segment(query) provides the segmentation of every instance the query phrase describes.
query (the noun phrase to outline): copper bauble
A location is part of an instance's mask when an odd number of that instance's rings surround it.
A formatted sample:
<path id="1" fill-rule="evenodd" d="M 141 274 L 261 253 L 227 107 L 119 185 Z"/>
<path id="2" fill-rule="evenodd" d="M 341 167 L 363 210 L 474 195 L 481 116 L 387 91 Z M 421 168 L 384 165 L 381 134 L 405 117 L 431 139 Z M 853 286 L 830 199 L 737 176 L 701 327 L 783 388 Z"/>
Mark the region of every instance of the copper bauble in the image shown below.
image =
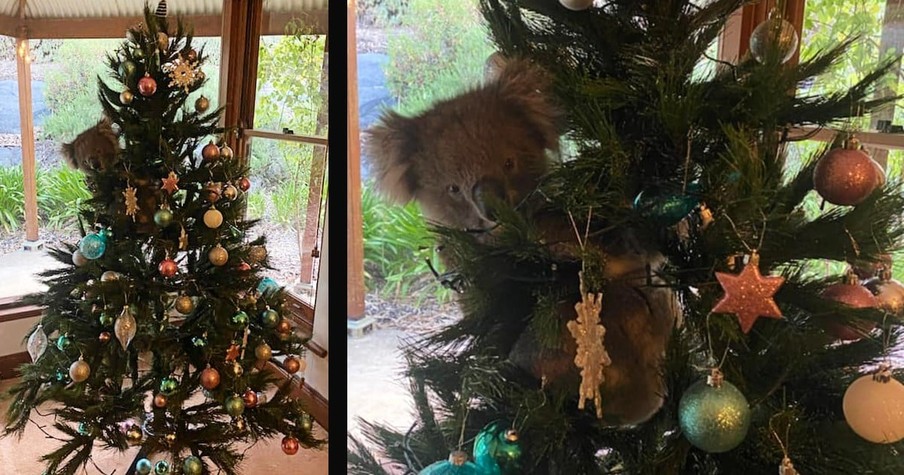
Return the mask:
<path id="1" fill-rule="evenodd" d="M 301 364 L 299 359 L 292 356 L 288 356 L 284 361 L 283 365 L 286 370 L 289 374 L 294 374 L 298 372 L 301 368 Z"/>
<path id="2" fill-rule="evenodd" d="M 289 455 L 293 455 L 297 453 L 299 449 L 299 443 L 297 439 L 290 436 L 286 436 L 282 441 L 282 449 L 285 454 Z"/>
<path id="3" fill-rule="evenodd" d="M 191 297 L 184 295 L 180 295 L 175 301 L 174 308 L 180 313 L 184 315 L 190 314 L 194 309 L 194 303 Z"/>
<path id="4" fill-rule="evenodd" d="M 106 343 L 110 341 L 112 337 L 112 336 L 109 332 L 105 331 L 100 333 L 98 338 L 101 343 Z"/>
<path id="5" fill-rule="evenodd" d="M 203 387 L 208 390 L 212 390 L 219 386 L 221 379 L 219 372 L 215 368 L 209 367 L 202 371 L 200 378 L 200 382 Z"/>
<path id="6" fill-rule="evenodd" d="M 159 408 L 163 408 L 167 405 L 168 401 L 167 396 L 162 394 L 158 393 L 154 398 L 153 402 L 155 407 Z"/>
<path id="7" fill-rule="evenodd" d="M 195 110 L 200 113 L 206 112 L 210 105 L 209 99 L 202 95 L 196 100 L 195 105 Z"/>
<path id="8" fill-rule="evenodd" d="M 223 222 L 223 216 L 221 212 L 214 208 L 210 208 L 203 216 L 203 221 L 206 226 L 213 229 L 218 228 Z"/>
<path id="9" fill-rule="evenodd" d="M 210 250 L 208 256 L 211 263 L 215 266 L 221 266 L 225 265 L 228 261 L 229 256 L 227 250 L 218 244 Z"/>
<path id="10" fill-rule="evenodd" d="M 145 76 L 140 79 L 138 83 L 138 89 L 140 94 L 146 97 L 153 95 L 157 89 L 157 84 L 155 80 L 146 73 Z"/>
<path id="11" fill-rule="evenodd" d="M 220 152 L 219 148 L 211 140 L 207 146 L 206 144 L 202 150 L 202 157 L 204 161 L 211 162 L 217 160 L 220 156 Z"/>
<path id="12" fill-rule="evenodd" d="M 260 343 L 255 349 L 255 355 L 258 360 L 265 361 L 269 360 L 272 356 L 272 350 L 270 346 L 266 343 Z"/>
<path id="13" fill-rule="evenodd" d="M 196 50 L 192 48 L 191 48 L 186 51 L 182 52 L 184 53 L 186 59 L 190 62 L 194 62 L 198 60 L 198 54 Z"/>
<path id="14" fill-rule="evenodd" d="M 904 316 L 904 286 L 901 282 L 890 278 L 890 271 L 884 275 L 870 280 L 864 285 L 875 297 L 877 306 L 883 310 L 898 317 Z"/>
<path id="15" fill-rule="evenodd" d="M 166 258 L 158 264 L 158 269 L 161 275 L 165 277 L 172 277 L 176 275 L 178 271 L 178 266 L 176 262 L 170 258 Z"/>
<path id="16" fill-rule="evenodd" d="M 219 153 L 221 158 L 229 160 L 233 158 L 234 157 L 234 153 L 231 147 L 228 146 L 228 144 L 224 144 L 220 149 Z"/>
<path id="17" fill-rule="evenodd" d="M 238 270 L 241 271 L 247 271 L 251 270 L 251 266 L 246 262 L 243 261 L 238 267 Z"/>
<path id="18" fill-rule="evenodd" d="M 832 285 L 825 289 L 821 297 L 855 308 L 866 308 L 875 307 L 877 303 L 875 298 L 871 292 L 866 288 L 854 282 L 846 282 Z M 833 323 L 828 326 L 828 332 L 835 337 L 841 340 L 851 341 L 860 339 L 875 327 L 876 322 L 862 320 L 860 321 L 851 322 L 851 326 Z"/>
<path id="19" fill-rule="evenodd" d="M 292 329 L 291 323 L 287 319 L 283 319 L 277 324 L 276 329 L 278 333 L 286 334 L 291 333 Z"/>
<path id="20" fill-rule="evenodd" d="M 884 179 L 878 172 L 879 167 L 866 153 L 860 150 L 851 148 L 838 148 L 830 151 L 820 159 L 814 170 L 814 187 L 825 200 L 833 204 L 851 206 L 861 203 L 871 195 Z"/>
<path id="21" fill-rule="evenodd" d="M 243 177 L 238 180 L 237 185 L 240 190 L 244 192 L 246 192 L 250 189 L 251 185 L 250 181 L 247 177 Z"/>
<path id="22" fill-rule="evenodd" d="M 134 96 L 132 92 L 128 90 L 124 90 L 120 95 L 120 100 L 123 105 L 128 105 L 132 103 L 134 99 Z"/>
<path id="23" fill-rule="evenodd" d="M 242 397 L 245 405 L 248 408 L 253 408 L 257 406 L 258 402 L 258 398 L 257 393 L 249 388 L 244 392 Z"/>
<path id="24" fill-rule="evenodd" d="M 205 186 L 202 192 L 205 199 L 212 204 L 216 203 L 220 199 L 221 193 L 221 183 L 208 182 Z"/>

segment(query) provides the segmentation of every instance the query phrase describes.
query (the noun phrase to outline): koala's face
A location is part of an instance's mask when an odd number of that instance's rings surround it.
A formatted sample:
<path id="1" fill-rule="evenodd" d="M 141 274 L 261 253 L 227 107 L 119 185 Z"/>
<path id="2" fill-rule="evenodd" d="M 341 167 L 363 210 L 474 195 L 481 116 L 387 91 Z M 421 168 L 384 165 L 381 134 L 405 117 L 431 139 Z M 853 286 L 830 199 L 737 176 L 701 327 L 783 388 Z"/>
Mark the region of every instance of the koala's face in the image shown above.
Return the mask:
<path id="1" fill-rule="evenodd" d="M 368 154 L 373 162 L 379 187 L 384 194 L 400 204 L 414 199 L 420 204 L 428 220 L 453 228 L 476 231 L 488 230 L 495 222 L 494 204 L 517 205 L 534 190 L 549 164 L 547 149 L 556 149 L 559 133 L 557 112 L 537 90 L 544 86 L 540 73 L 524 63 L 512 62 L 507 65 L 494 82 L 438 104 L 417 117 L 406 118 L 394 113 L 384 116 L 381 124 L 369 131 Z"/>

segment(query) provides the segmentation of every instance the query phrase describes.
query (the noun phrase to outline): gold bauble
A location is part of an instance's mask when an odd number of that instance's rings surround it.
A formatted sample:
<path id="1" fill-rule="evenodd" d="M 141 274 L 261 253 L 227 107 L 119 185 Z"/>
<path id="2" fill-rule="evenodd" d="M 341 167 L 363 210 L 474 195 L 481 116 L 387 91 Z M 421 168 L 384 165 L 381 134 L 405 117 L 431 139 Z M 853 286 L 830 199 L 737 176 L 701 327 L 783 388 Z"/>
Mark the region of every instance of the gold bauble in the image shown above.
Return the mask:
<path id="1" fill-rule="evenodd" d="M 208 256 L 211 263 L 216 266 L 221 266 L 225 265 L 228 261 L 229 256 L 227 250 L 218 244 L 209 252 Z"/>
<path id="2" fill-rule="evenodd" d="M 226 199 L 231 200 L 235 199 L 238 194 L 238 189 L 234 186 L 232 184 L 228 184 L 224 189 L 222 194 Z"/>
<path id="3" fill-rule="evenodd" d="M 157 37 L 157 45 L 160 51 L 166 51 L 169 46 L 169 39 L 165 32 L 158 32 Z"/>
<path id="4" fill-rule="evenodd" d="M 256 264 L 262 262 L 267 256 L 267 249 L 263 246 L 254 246 L 249 249 L 248 256 L 249 260 Z"/>
<path id="5" fill-rule="evenodd" d="M 288 356 L 284 361 L 283 365 L 286 370 L 289 374 L 294 374 L 298 372 L 301 368 L 301 363 L 299 359 L 293 356 Z"/>
<path id="6" fill-rule="evenodd" d="M 241 364 L 235 361 L 232 367 L 232 372 L 235 377 L 240 377 L 244 374 L 244 370 Z"/>
<path id="7" fill-rule="evenodd" d="M 85 381 L 89 376 L 91 372 L 91 369 L 88 363 L 81 358 L 80 359 L 72 363 L 69 369 L 69 373 L 70 377 L 75 383 L 79 383 Z"/>
<path id="8" fill-rule="evenodd" d="M 195 108 L 197 112 L 202 113 L 207 111 L 210 105 L 209 99 L 202 95 L 196 100 L 195 104 Z"/>
<path id="9" fill-rule="evenodd" d="M 255 351 L 255 355 L 258 360 L 264 361 L 268 361 L 272 356 L 272 350 L 270 346 L 266 343 L 262 343 L 256 347 Z"/>
<path id="10" fill-rule="evenodd" d="M 220 149 L 220 157 L 224 159 L 232 159 L 234 155 L 234 153 L 232 149 L 226 144 L 224 144 Z"/>
<path id="11" fill-rule="evenodd" d="M 176 440 L 176 434 L 174 433 L 167 433 L 164 437 L 167 444 L 172 445 Z"/>
<path id="12" fill-rule="evenodd" d="M 128 90 L 124 90 L 120 95 L 120 100 L 122 104 L 127 105 L 131 104 L 134 98 L 134 96 L 132 92 Z"/>
<path id="13" fill-rule="evenodd" d="M 136 425 L 132 425 L 128 430 L 126 434 L 127 439 L 130 444 L 137 444 L 141 442 L 143 438 L 142 430 Z"/>
<path id="14" fill-rule="evenodd" d="M 206 226 L 213 229 L 218 228 L 223 222 L 223 216 L 221 212 L 214 208 L 212 208 L 206 212 L 203 217 L 203 220 Z"/>
<path id="15" fill-rule="evenodd" d="M 242 432 L 246 430 L 247 426 L 245 421 L 243 417 L 239 417 L 234 420 L 234 424 L 237 431 Z"/>
<path id="16" fill-rule="evenodd" d="M 180 313 L 184 315 L 190 314 L 194 309 L 194 303 L 191 297 L 182 295 L 175 300 L 175 309 Z"/>

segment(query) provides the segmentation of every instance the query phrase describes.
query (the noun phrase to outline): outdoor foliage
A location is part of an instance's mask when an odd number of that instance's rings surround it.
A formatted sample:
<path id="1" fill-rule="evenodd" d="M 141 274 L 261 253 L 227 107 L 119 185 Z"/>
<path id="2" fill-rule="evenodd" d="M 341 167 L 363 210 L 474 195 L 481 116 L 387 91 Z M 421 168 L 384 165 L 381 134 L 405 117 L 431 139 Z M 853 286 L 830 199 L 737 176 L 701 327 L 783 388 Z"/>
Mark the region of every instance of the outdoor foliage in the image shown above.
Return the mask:
<path id="1" fill-rule="evenodd" d="M 38 212 L 42 223 L 54 229 L 62 228 L 73 223 L 78 213 L 78 206 L 90 196 L 81 173 L 66 167 L 59 166 L 49 170 L 37 169 Z M 24 224 L 24 203 L 23 172 L 20 166 L 0 167 L 0 228 L 7 232 L 18 230 Z"/>
<path id="2" fill-rule="evenodd" d="M 7 232 L 13 231 L 18 229 L 22 222 L 24 214 L 24 206 L 23 175 L 21 167 L 0 167 L 0 227 Z"/>

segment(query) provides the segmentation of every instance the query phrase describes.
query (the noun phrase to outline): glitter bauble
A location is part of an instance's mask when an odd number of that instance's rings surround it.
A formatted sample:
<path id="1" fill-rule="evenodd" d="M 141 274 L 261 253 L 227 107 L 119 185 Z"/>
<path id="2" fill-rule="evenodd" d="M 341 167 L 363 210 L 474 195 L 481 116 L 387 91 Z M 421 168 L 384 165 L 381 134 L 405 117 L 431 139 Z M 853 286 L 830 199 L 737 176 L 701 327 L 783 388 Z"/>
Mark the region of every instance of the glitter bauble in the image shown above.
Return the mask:
<path id="1" fill-rule="evenodd" d="M 158 408 L 165 408 L 168 402 L 168 399 L 166 395 L 158 393 L 154 397 L 154 401 L 153 399 L 154 406 Z"/>
<path id="2" fill-rule="evenodd" d="M 843 409 L 846 420 L 853 431 L 863 438 L 874 443 L 888 444 L 896 442 L 904 438 L 904 385 L 892 377 L 891 373 L 881 371 L 877 374 L 863 376 L 854 381 L 845 392 L 843 399 Z"/>
<path id="3" fill-rule="evenodd" d="M 99 234 L 91 233 L 83 237 L 79 244 L 79 251 L 85 258 L 93 260 L 101 257 L 104 253 L 106 246 L 106 239 Z"/>
<path id="4" fill-rule="evenodd" d="M 138 475 L 149 475 L 153 469 L 153 465 L 151 461 L 146 458 L 142 458 L 136 462 L 135 470 Z"/>
<path id="5" fill-rule="evenodd" d="M 832 204 L 848 206 L 856 205 L 867 199 L 881 183 L 881 177 L 877 171 L 877 164 L 865 153 L 859 149 L 837 148 L 830 151 L 819 160 L 814 170 L 814 187 L 821 197 Z"/>
<path id="6" fill-rule="evenodd" d="M 209 144 L 205 145 L 202 150 L 202 156 L 203 160 L 207 162 L 211 162 L 217 160 L 220 156 L 220 152 L 219 147 L 216 146 L 213 141 L 210 141 Z"/>
<path id="7" fill-rule="evenodd" d="M 158 270 L 161 275 L 168 278 L 172 277 L 176 275 L 178 271 L 178 264 L 174 260 L 170 258 L 165 258 L 158 266 Z"/>
<path id="8" fill-rule="evenodd" d="M 257 393 L 250 389 L 247 389 L 243 394 L 242 398 L 246 407 L 249 408 L 255 408 L 258 404 L 258 398 Z"/>
<path id="9" fill-rule="evenodd" d="M 724 381 L 717 387 L 710 386 L 704 379 L 692 385 L 683 394 L 679 403 L 679 423 L 684 436 L 693 446 L 710 453 L 722 453 L 737 447 L 745 439 L 750 423 L 750 408 L 745 396 L 731 383 Z"/>
<path id="10" fill-rule="evenodd" d="M 267 249 L 263 246 L 254 246 L 249 249 L 248 254 L 248 258 L 251 262 L 256 264 L 262 262 L 267 256 Z"/>
<path id="11" fill-rule="evenodd" d="M 232 366 L 230 368 L 233 374 L 233 376 L 237 378 L 242 376 L 244 372 L 244 368 L 241 364 L 237 362 L 233 362 Z"/>
<path id="12" fill-rule="evenodd" d="M 877 303 L 872 293 L 866 288 L 853 281 L 849 283 L 837 283 L 826 288 L 822 294 L 823 298 L 837 302 L 853 308 L 869 308 L 876 307 Z M 827 327 L 828 332 L 839 340 L 851 341 L 858 340 L 875 328 L 877 322 L 866 320 L 851 321 L 849 325 L 832 322 Z"/>
<path id="13" fill-rule="evenodd" d="M 799 40 L 798 33 L 790 23 L 782 18 L 774 17 L 766 20 L 756 27 L 751 34 L 749 44 L 751 53 L 757 61 L 763 63 L 773 54 L 783 63 L 787 62 L 795 53 Z"/>
<path id="14" fill-rule="evenodd" d="M 132 425 L 126 433 L 126 437 L 129 443 L 133 445 L 137 444 L 141 442 L 143 438 L 142 432 L 140 428 L 134 425 Z"/>
<path id="15" fill-rule="evenodd" d="M 157 89 L 157 84 L 155 80 L 146 73 L 145 76 L 140 79 L 138 83 L 138 89 L 140 94 L 146 97 L 153 95 Z"/>
<path id="16" fill-rule="evenodd" d="M 260 343 L 255 349 L 255 355 L 258 360 L 264 361 L 268 361 L 272 356 L 272 350 L 270 346 L 265 343 Z"/>
<path id="17" fill-rule="evenodd" d="M 192 48 L 187 49 L 189 50 L 183 52 L 186 58 L 189 62 L 196 62 L 198 59 L 198 54 L 196 50 Z"/>
<path id="18" fill-rule="evenodd" d="M 283 365 L 286 371 L 290 374 L 294 374 L 298 372 L 301 368 L 301 364 L 299 359 L 293 356 L 289 356 L 284 360 Z"/>
<path id="19" fill-rule="evenodd" d="M 178 312 L 184 315 L 190 314 L 194 309 L 194 302 L 190 296 L 181 295 L 175 300 L 174 307 Z"/>
<path id="20" fill-rule="evenodd" d="M 218 244 L 213 248 L 209 251 L 208 256 L 211 263 L 215 266 L 221 266 L 225 265 L 228 261 L 229 255 L 225 248 Z"/>
<path id="21" fill-rule="evenodd" d="M 210 104 L 209 99 L 202 95 L 195 102 L 195 110 L 200 113 L 206 112 L 209 108 Z"/>
<path id="22" fill-rule="evenodd" d="M 73 382 L 78 383 L 82 382 L 87 380 L 90 375 L 91 371 L 89 364 L 80 358 L 80 359 L 72 363 L 69 369 L 69 375 Z"/>
<path id="23" fill-rule="evenodd" d="M 203 470 L 203 463 L 199 457 L 193 455 L 186 458 L 183 463 L 183 475 L 201 475 Z"/>
<path id="24" fill-rule="evenodd" d="M 114 318 L 106 312 L 102 312 L 98 318 L 98 322 L 103 326 L 107 327 L 108 326 L 113 325 L 114 321 Z"/>
<path id="25" fill-rule="evenodd" d="M 166 33 L 161 31 L 157 33 L 157 46 L 160 51 L 164 52 L 168 49 L 169 45 L 169 39 Z"/>
<path id="26" fill-rule="evenodd" d="M 239 328 L 243 328 L 248 325 L 248 321 L 249 321 L 247 313 L 243 311 L 240 311 L 233 315 L 232 319 L 232 323 L 234 327 Z"/>
<path id="27" fill-rule="evenodd" d="M 283 438 L 281 446 L 284 453 L 288 455 L 293 455 L 297 453 L 299 449 L 299 443 L 297 439 L 291 436 L 287 436 Z"/>
<path id="28" fill-rule="evenodd" d="M 154 466 L 154 475 L 169 475 L 170 471 L 169 463 L 163 460 L 159 460 Z"/>
<path id="29" fill-rule="evenodd" d="M 215 368 L 209 367 L 202 371 L 200 378 L 200 382 L 203 387 L 208 390 L 212 390 L 219 386 L 221 379 L 219 372 Z"/>
<path id="30" fill-rule="evenodd" d="M 192 343 L 194 347 L 198 348 L 202 348 L 206 346 L 207 342 L 206 341 L 203 337 L 193 337 L 192 339 Z"/>
<path id="31" fill-rule="evenodd" d="M 313 427 L 313 418 L 308 414 L 302 414 L 299 419 L 298 424 L 305 432 L 310 432 Z"/>
<path id="32" fill-rule="evenodd" d="M 167 396 L 173 395 L 178 388 L 178 382 L 175 378 L 171 377 L 166 377 L 161 380 L 161 382 L 159 386 L 160 392 Z"/>
<path id="33" fill-rule="evenodd" d="M 155 223 L 159 226 L 164 228 L 169 226 L 172 222 L 173 218 L 172 212 L 168 209 L 161 209 L 156 212 L 155 213 L 153 218 Z"/>
<path id="34" fill-rule="evenodd" d="M 205 212 L 203 216 L 203 221 L 206 226 L 213 229 L 218 228 L 223 222 L 223 215 L 218 209 L 213 208 Z"/>
<path id="35" fill-rule="evenodd" d="M 245 406 L 243 399 L 236 395 L 234 395 L 227 398 L 224 404 L 225 409 L 228 414 L 234 417 L 238 417 L 244 412 Z"/>

